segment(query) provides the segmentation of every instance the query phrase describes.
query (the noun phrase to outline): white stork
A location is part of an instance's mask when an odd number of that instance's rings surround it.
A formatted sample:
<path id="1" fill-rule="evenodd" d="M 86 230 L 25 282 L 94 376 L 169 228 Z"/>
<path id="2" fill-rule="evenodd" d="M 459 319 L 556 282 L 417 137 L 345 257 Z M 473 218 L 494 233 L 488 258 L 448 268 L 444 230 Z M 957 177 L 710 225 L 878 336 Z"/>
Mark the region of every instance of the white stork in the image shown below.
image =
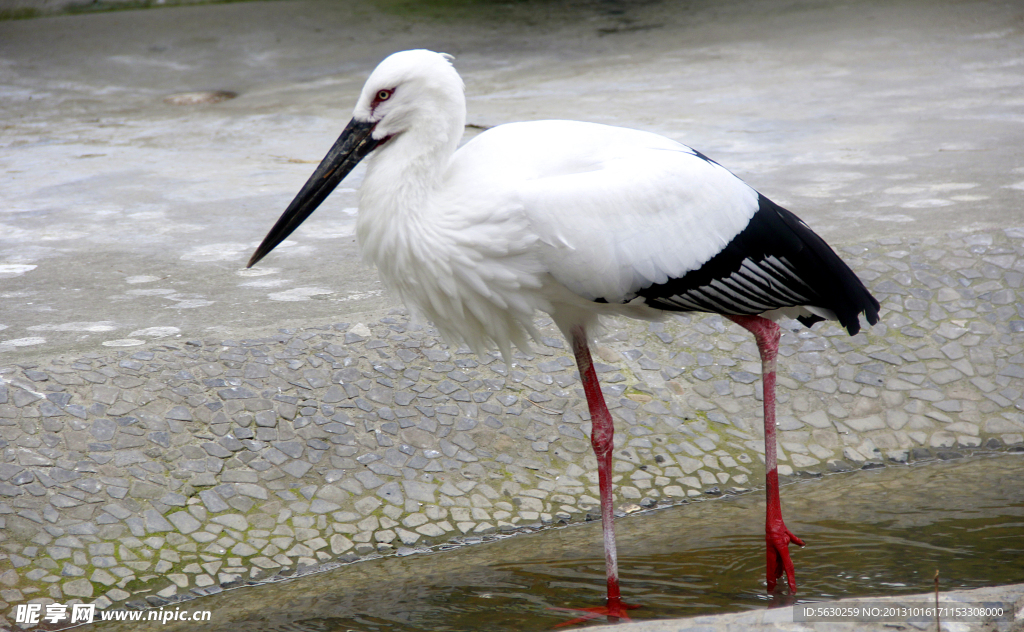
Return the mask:
<path id="1" fill-rule="evenodd" d="M 360 190 L 357 232 L 364 258 L 376 266 L 385 284 L 412 308 L 431 320 L 448 340 L 465 342 L 478 353 L 497 346 L 508 362 L 512 343 L 526 350 L 528 337 L 538 337 L 533 322 L 537 311 L 548 313 L 572 345 L 591 415 L 593 449 L 597 455 L 607 573 L 607 604 L 587 611 L 622 618 L 629 607 L 620 597 L 613 523 L 611 468 L 614 429 L 587 347 L 602 314 L 654 320 L 672 312 L 719 312 L 755 335 L 762 361 L 767 509 L 767 588 L 772 591 L 784 571 L 791 594 L 797 591 L 788 543 L 804 544 L 786 528 L 781 515 L 776 462 L 775 417 L 775 367 L 780 332 L 775 320 L 788 315 L 808 326 L 823 319 L 835 319 L 853 335 L 860 331 L 860 313 L 872 324 L 877 322 L 879 305 L 848 266 L 801 219 L 767 199 L 717 163 L 689 147 L 652 133 L 582 122 L 542 121 L 505 124 L 484 132 L 457 150 L 465 125 L 464 84 L 446 55 L 417 49 L 389 55 L 370 75 L 357 101 L 351 122 L 247 263 L 252 267 L 301 224 L 364 157 L 369 164 Z"/>

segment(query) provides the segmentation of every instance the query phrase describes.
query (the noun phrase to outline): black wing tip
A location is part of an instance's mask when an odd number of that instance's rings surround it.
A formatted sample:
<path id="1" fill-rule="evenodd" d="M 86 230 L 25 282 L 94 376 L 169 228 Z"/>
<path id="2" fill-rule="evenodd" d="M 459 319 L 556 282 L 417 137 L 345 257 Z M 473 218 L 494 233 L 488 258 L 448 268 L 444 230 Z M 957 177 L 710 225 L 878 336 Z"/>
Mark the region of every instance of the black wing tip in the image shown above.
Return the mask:
<path id="1" fill-rule="evenodd" d="M 834 320 L 838 320 L 841 327 L 845 329 L 850 336 L 856 336 L 862 329 L 861 316 L 862 314 L 869 327 L 879 323 L 879 303 L 870 293 L 857 276 L 850 269 L 851 283 L 846 284 L 846 292 L 841 293 L 843 303 L 839 309 L 835 307 L 829 307 L 835 315 Z M 806 326 L 825 319 L 817 316 L 797 318 Z M 811 321 L 810 324 L 805 322 L 805 318 Z"/>
<path id="2" fill-rule="evenodd" d="M 832 278 L 830 283 L 818 287 L 839 286 L 839 290 L 830 292 L 822 291 L 823 298 L 827 296 L 835 304 L 845 304 L 839 311 L 833 306 L 825 306 L 837 313 L 837 318 L 852 337 L 861 331 L 860 315 L 863 314 L 869 326 L 879 323 L 880 304 L 865 286 L 858 276 L 831 246 L 793 213 L 775 203 L 763 195 L 759 193 L 759 211 L 767 209 L 774 211 L 810 251 L 821 265 L 821 270 L 830 270 Z"/>
<path id="3" fill-rule="evenodd" d="M 856 335 L 862 330 L 860 318 L 861 314 L 870 327 L 879 322 L 880 305 L 878 301 L 863 284 L 851 269 L 850 274 L 857 286 L 853 292 L 847 292 L 846 297 L 853 305 L 848 304 L 845 312 L 837 316 L 841 324 L 848 332 L 850 336 Z M 857 297 L 851 301 L 851 294 Z"/>

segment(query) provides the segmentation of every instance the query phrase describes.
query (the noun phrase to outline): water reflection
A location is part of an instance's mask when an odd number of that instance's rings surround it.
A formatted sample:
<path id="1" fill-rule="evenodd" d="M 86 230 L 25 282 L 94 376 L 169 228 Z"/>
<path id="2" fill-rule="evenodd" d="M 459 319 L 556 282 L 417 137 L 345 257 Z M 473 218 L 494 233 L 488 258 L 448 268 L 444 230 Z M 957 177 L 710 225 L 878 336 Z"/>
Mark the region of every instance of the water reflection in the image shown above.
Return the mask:
<path id="1" fill-rule="evenodd" d="M 785 486 L 782 493 L 787 525 L 809 545 L 794 552 L 800 601 L 928 592 L 936 569 L 940 569 L 943 590 L 1024 582 L 1024 454 L 1006 454 L 832 476 Z M 177 605 L 183 609 L 207 609 L 213 612 L 213 625 L 202 624 L 204 630 L 364 632 L 547 630 L 574 616 L 551 608 L 598 605 L 603 599 L 604 571 L 599 524 L 591 523 L 547 530 L 447 552 L 377 559 L 288 582 L 242 589 Z M 635 619 L 671 618 L 766 607 L 771 597 L 764 593 L 763 499 L 759 493 L 670 508 L 617 521 L 624 600 L 644 606 L 632 612 Z M 119 629 L 117 624 L 96 624 L 103 631 Z"/>

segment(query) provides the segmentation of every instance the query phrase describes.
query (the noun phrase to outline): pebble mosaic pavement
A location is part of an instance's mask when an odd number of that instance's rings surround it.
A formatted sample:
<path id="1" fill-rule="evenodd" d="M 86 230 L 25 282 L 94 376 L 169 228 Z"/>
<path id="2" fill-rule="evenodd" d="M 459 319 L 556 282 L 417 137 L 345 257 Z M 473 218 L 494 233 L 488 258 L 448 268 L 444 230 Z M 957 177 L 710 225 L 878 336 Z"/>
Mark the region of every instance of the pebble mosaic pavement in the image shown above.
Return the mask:
<path id="1" fill-rule="evenodd" d="M 551 324 L 529 354 L 518 352 L 509 368 L 496 353 L 483 358 L 442 343 L 430 327 L 413 324 L 400 309 L 375 322 L 323 325 L 252 340 L 182 340 L 136 349 L 40 359 L 34 364 L 0 364 L 0 626 L 15 603 L 95 601 L 101 608 L 158 606 L 235 586 L 329 568 L 365 557 L 470 543 L 500 534 L 598 515 L 596 464 L 589 445 L 585 400 L 564 341 Z M 881 323 L 854 337 L 828 322 L 809 330 L 786 322 L 780 348 L 778 412 L 780 475 L 791 477 L 962 455 L 971 450 L 1024 450 L 1024 228 L 920 238 L 894 237 L 839 249 L 884 306 Z M 659 324 L 615 319 L 597 347 L 598 370 L 617 425 L 614 471 L 619 512 L 716 496 L 763 486 L 760 365 L 752 337 L 716 315 L 674 316 Z"/>

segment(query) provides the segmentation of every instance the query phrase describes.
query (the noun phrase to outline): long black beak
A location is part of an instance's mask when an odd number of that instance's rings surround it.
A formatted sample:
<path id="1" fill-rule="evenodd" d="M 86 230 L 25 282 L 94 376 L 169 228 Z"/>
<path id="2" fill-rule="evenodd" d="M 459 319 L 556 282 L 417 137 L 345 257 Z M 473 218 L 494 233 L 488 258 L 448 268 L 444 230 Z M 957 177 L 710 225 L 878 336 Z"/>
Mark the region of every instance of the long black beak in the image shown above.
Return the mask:
<path id="1" fill-rule="evenodd" d="M 374 124 L 353 119 L 348 124 L 334 145 L 258 247 L 247 264 L 247 268 L 253 266 L 289 236 L 305 219 L 311 215 L 345 177 L 358 163 L 385 139 L 374 139 L 371 134 Z"/>

